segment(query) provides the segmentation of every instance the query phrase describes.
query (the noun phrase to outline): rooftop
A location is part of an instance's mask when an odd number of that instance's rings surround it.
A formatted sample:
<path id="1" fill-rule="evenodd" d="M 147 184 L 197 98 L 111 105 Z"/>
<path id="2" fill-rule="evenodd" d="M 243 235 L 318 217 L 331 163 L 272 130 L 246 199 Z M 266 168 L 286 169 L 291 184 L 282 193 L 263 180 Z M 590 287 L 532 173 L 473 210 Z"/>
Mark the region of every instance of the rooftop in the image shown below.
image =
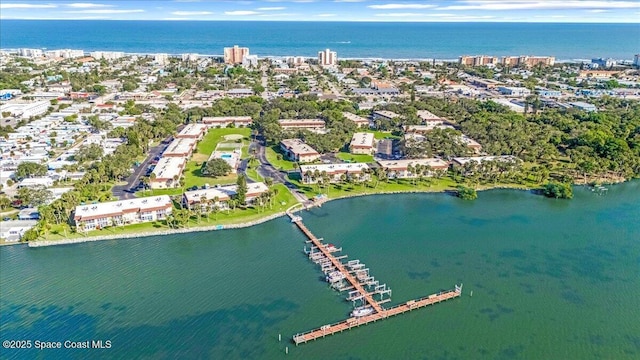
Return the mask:
<path id="1" fill-rule="evenodd" d="M 367 169 L 370 167 L 365 163 L 335 163 L 331 164 L 300 165 L 300 170 L 303 175 L 308 171 L 313 172 L 317 170 L 321 173 L 325 172 L 329 174 L 342 173 L 348 173 L 361 172 L 365 169 Z"/>
<path id="2" fill-rule="evenodd" d="M 290 151 L 295 154 L 318 154 L 318 152 L 306 143 L 299 139 L 285 139 L 280 142 L 284 146 Z"/>
<path id="3" fill-rule="evenodd" d="M 447 168 L 449 164 L 443 160 L 438 158 L 424 158 L 422 159 L 413 159 L 391 160 L 378 160 L 378 164 L 382 167 L 387 169 L 398 170 L 405 170 L 409 166 L 417 166 L 415 165 L 429 166 L 435 169 L 440 169 Z"/>
<path id="4" fill-rule="evenodd" d="M 374 143 L 374 133 L 358 132 L 358 133 L 354 133 L 350 145 L 352 147 L 373 147 Z"/>
<path id="5" fill-rule="evenodd" d="M 158 162 L 152 173 L 156 175 L 156 181 L 165 181 L 169 179 L 172 179 L 176 176 L 180 176 L 187 159 L 183 157 L 162 157 Z"/>
<path id="6" fill-rule="evenodd" d="M 150 211 L 161 208 L 173 207 L 172 202 L 168 195 L 162 195 L 158 196 L 146 197 L 115 201 L 84 205 L 80 205 L 76 207 L 74 217 L 75 220 L 88 220 L 106 216 L 115 216 L 124 214 L 126 212 Z"/>

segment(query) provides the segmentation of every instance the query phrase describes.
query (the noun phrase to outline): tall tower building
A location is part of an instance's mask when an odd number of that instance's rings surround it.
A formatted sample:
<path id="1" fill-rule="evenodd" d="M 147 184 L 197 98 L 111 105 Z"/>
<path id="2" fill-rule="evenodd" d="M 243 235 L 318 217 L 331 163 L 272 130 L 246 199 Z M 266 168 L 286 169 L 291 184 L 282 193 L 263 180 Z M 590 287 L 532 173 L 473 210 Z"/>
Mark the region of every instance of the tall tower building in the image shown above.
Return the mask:
<path id="1" fill-rule="evenodd" d="M 245 47 L 238 47 L 238 45 L 234 45 L 233 47 L 224 48 L 224 62 L 227 64 L 241 64 L 243 60 L 243 57 L 249 55 L 249 48 Z"/>
<path id="2" fill-rule="evenodd" d="M 329 48 L 325 50 L 318 53 L 318 61 L 320 66 L 333 66 L 337 65 L 337 54 L 335 51 L 331 52 Z"/>

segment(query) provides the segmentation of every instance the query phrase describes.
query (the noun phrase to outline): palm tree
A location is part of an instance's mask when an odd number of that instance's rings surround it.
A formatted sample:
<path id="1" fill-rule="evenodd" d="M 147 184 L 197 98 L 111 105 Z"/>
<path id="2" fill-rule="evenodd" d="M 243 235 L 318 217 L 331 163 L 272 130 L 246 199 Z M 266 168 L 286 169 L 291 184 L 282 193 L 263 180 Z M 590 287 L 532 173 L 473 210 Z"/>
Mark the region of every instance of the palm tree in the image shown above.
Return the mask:
<path id="1" fill-rule="evenodd" d="M 208 219 L 208 202 L 206 197 L 207 196 L 203 194 L 200 198 L 199 211 L 198 224 L 200 221 L 201 216 L 202 218 L 203 212 L 203 207 L 204 209 Z"/>

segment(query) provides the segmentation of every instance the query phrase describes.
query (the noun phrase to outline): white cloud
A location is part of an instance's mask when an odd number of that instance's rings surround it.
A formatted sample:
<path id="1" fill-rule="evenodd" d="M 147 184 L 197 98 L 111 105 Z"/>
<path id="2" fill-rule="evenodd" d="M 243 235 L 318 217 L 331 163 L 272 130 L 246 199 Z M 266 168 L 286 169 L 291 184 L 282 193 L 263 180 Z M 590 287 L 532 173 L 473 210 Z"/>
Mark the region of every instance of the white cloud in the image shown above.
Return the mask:
<path id="1" fill-rule="evenodd" d="M 334 2 L 341 3 L 355 3 L 367 1 L 365 0 L 334 0 Z"/>
<path id="2" fill-rule="evenodd" d="M 599 9 L 594 9 L 590 10 L 586 10 L 589 12 L 592 13 L 603 13 L 608 12 L 611 10 Z"/>
<path id="3" fill-rule="evenodd" d="M 422 4 L 404 4 L 390 3 L 392 4 L 372 5 L 367 6 L 372 9 L 398 10 L 399 9 L 426 9 L 438 7 L 436 5 Z"/>
<path id="4" fill-rule="evenodd" d="M 256 9 L 256 10 L 261 11 L 273 11 L 284 10 L 287 8 L 285 7 L 261 7 Z"/>
<path id="5" fill-rule="evenodd" d="M 327 13 L 323 13 L 321 14 L 317 14 L 314 16 L 321 17 L 332 17 L 337 15 L 338 14 Z"/>
<path id="6" fill-rule="evenodd" d="M 55 8 L 58 6 L 54 4 L 36 4 L 14 3 L 6 3 L 4 4 L 0 3 L 0 9 L 28 9 L 49 8 Z"/>
<path id="7" fill-rule="evenodd" d="M 90 3 L 71 3 L 65 5 L 72 8 L 95 8 L 112 7 L 113 5 L 102 4 Z"/>
<path id="8" fill-rule="evenodd" d="M 173 15 L 180 16 L 195 16 L 208 15 L 213 14 L 213 12 L 207 11 L 175 11 L 170 13 Z"/>
<path id="9" fill-rule="evenodd" d="M 438 7 L 437 10 L 531 10 L 542 10 L 597 9 L 613 9 L 640 8 L 640 2 L 630 1 L 607 1 L 577 0 L 555 1 L 529 0 L 508 0 L 504 1 L 488 0 L 468 0 L 458 2 L 465 5 L 453 5 Z"/>
<path id="10" fill-rule="evenodd" d="M 376 13 L 378 14 L 374 14 L 374 16 L 381 17 L 410 17 L 423 16 L 426 14 L 420 13 Z"/>
<path id="11" fill-rule="evenodd" d="M 145 11 L 141 9 L 91 9 L 89 10 L 66 11 L 66 13 L 75 14 L 118 14 L 137 13 L 141 13 Z"/>
<path id="12" fill-rule="evenodd" d="M 260 14 L 259 12 L 255 11 L 235 10 L 237 11 L 228 11 L 224 12 L 225 15 L 234 16 L 242 16 L 255 15 Z"/>

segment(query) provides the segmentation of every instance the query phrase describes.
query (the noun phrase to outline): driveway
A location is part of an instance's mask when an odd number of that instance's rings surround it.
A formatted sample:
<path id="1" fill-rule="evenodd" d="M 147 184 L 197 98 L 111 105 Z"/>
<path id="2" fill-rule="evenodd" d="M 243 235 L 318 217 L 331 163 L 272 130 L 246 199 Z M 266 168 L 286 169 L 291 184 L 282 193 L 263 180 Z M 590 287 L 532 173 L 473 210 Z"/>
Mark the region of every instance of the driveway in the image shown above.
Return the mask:
<path id="1" fill-rule="evenodd" d="M 256 149 L 256 157 L 259 161 L 260 165 L 257 169 L 258 173 L 263 177 L 268 177 L 272 178 L 274 183 L 281 183 L 285 185 L 298 201 L 303 203 L 308 201 L 308 198 L 302 193 L 298 192 L 296 185 L 287 180 L 286 173 L 278 170 L 270 164 L 266 158 L 265 151 L 264 138 L 257 139 L 252 144 Z"/>
<path id="2" fill-rule="evenodd" d="M 161 155 L 168 145 L 168 143 L 172 137 L 170 136 L 158 145 L 149 149 L 149 154 L 145 159 L 134 171 L 127 179 L 127 184 L 123 185 L 115 186 L 112 189 L 113 196 L 119 199 L 128 199 L 135 198 L 134 191 L 131 191 L 132 188 L 136 188 L 142 176 L 144 176 L 149 166 L 155 157 L 160 157 Z"/>

